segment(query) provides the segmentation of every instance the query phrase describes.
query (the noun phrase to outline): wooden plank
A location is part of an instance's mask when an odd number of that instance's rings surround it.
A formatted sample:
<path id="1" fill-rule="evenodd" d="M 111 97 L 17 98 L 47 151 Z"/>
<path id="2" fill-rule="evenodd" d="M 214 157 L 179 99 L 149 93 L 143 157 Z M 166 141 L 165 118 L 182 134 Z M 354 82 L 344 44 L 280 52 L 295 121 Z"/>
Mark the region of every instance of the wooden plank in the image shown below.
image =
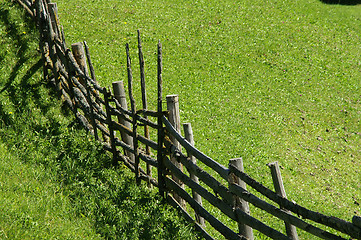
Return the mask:
<path id="1" fill-rule="evenodd" d="M 278 240 L 291 240 L 289 237 L 274 229 L 266 225 L 260 221 L 248 215 L 240 209 L 236 208 L 235 211 L 239 220 L 240 221 L 246 223 L 251 227 L 259 231 L 265 235 L 273 239 Z"/>
<path id="2" fill-rule="evenodd" d="M 277 194 L 250 177 L 245 173 L 239 171 L 233 167 L 230 167 L 230 171 L 234 173 L 244 181 L 250 186 L 266 197 L 275 202 L 284 208 L 302 217 L 327 226 L 346 234 L 352 237 L 357 239 L 361 239 L 361 229 L 351 223 L 341 219 L 332 216 L 328 216 L 305 208 L 284 198 L 281 197 Z"/>
<path id="3" fill-rule="evenodd" d="M 237 218 L 235 212 L 233 211 L 233 207 L 228 204 L 221 199 L 211 193 L 203 187 L 195 182 L 182 172 L 167 158 L 166 159 L 165 157 L 164 162 L 166 166 L 170 171 L 172 173 L 177 176 L 177 178 L 181 179 L 185 184 L 193 190 L 197 191 L 201 196 L 211 204 L 218 209 L 223 213 L 235 221 L 237 221 Z M 200 205 L 202 204 L 197 203 Z"/>
<path id="4" fill-rule="evenodd" d="M 89 124 L 87 120 L 81 113 L 77 112 L 76 111 L 75 116 L 76 118 L 79 123 L 88 131 L 90 131 L 89 126 Z"/>
<path id="5" fill-rule="evenodd" d="M 212 176 L 212 175 L 205 171 L 203 169 L 189 161 L 186 156 L 185 156 L 181 153 L 173 146 L 174 147 L 170 147 L 170 151 L 175 157 L 176 155 L 177 161 L 181 161 L 183 165 L 197 176 L 198 176 L 200 180 L 206 184 L 214 191 L 217 196 L 221 196 L 224 201 L 231 205 L 233 196 L 229 191 L 227 187 L 226 187 Z"/>
<path id="6" fill-rule="evenodd" d="M 201 225 L 194 221 L 194 220 L 183 207 L 179 205 L 177 201 L 169 194 L 167 194 L 167 200 L 170 205 L 180 210 L 183 215 L 188 222 L 193 223 L 196 230 L 201 233 L 205 240 L 216 240 L 203 228 L 205 227 Z"/>
<path id="7" fill-rule="evenodd" d="M 147 125 L 155 129 L 158 129 L 158 124 L 153 122 L 148 119 L 144 118 L 137 113 L 141 113 L 145 110 L 138 110 L 136 113 L 138 114 L 137 119 L 137 120 L 143 124 Z M 120 116 L 124 115 L 132 116 L 134 115 L 129 111 L 121 107 L 121 106 L 118 101 L 118 100 L 115 99 L 115 102 L 117 109 L 113 111 Z M 164 113 L 162 111 L 161 116 L 162 116 L 166 113 Z M 158 116 L 158 114 L 154 114 L 154 116 Z M 128 119 L 124 116 L 122 116 L 126 119 Z M 130 119 L 129 121 L 131 122 Z"/>
<path id="8" fill-rule="evenodd" d="M 78 81 L 76 77 L 72 76 L 71 75 L 71 80 L 74 85 L 73 87 L 75 87 L 79 89 L 85 97 L 86 93 L 87 95 L 86 90 L 83 84 Z"/>
<path id="9" fill-rule="evenodd" d="M 216 171 L 216 172 L 220 174 L 220 176 L 226 180 L 228 180 L 228 169 L 219 163 L 215 161 L 197 149 L 192 146 L 188 141 L 177 132 L 167 118 L 163 116 L 162 121 L 166 127 L 166 128 L 170 134 L 174 136 L 181 145 L 190 153 L 194 156 L 200 161 L 207 165 L 209 167 Z"/>
<path id="10" fill-rule="evenodd" d="M 97 124 L 97 127 L 102 133 L 103 134 L 108 137 L 110 137 L 110 134 L 108 130 L 101 124 Z"/>
<path id="11" fill-rule="evenodd" d="M 158 167 L 158 162 L 154 159 L 148 155 L 146 154 L 141 153 L 139 154 L 140 158 L 141 159 L 148 164 L 155 167 Z"/>
<path id="12" fill-rule="evenodd" d="M 148 126 L 153 128 L 154 129 L 158 129 L 158 127 L 159 125 L 153 122 L 148 119 L 142 118 L 144 117 L 139 116 L 138 119 L 138 121 Z M 163 112 L 162 114 L 161 112 L 162 116 L 164 116 Z"/>
<path id="13" fill-rule="evenodd" d="M 84 113 L 88 115 L 90 112 L 90 106 L 87 101 L 85 96 L 84 95 L 78 88 L 74 88 L 73 90 L 74 94 L 74 96 L 79 104 L 79 105 L 84 112 Z"/>
<path id="14" fill-rule="evenodd" d="M 119 146 L 128 151 L 132 153 L 134 153 L 134 149 L 129 145 L 122 141 L 118 138 L 114 138 L 115 145 L 118 146 Z M 133 158 L 132 160 L 131 158 L 131 162 L 134 164 Z"/>
<path id="15" fill-rule="evenodd" d="M 45 22 L 42 11 L 43 6 L 42 5 L 42 1 L 38 0 L 35 3 L 34 9 L 34 13 L 36 13 L 35 17 L 36 17 L 39 34 L 40 39 L 39 40 L 39 46 L 41 53 L 43 64 L 43 77 L 44 79 L 48 79 L 48 68 L 46 52 L 48 51 L 46 41 L 47 37 L 45 35 L 46 33 Z"/>
<path id="16" fill-rule="evenodd" d="M 94 112 L 94 116 L 96 120 L 97 120 L 102 124 L 107 124 L 107 121 L 105 117 L 102 117 L 104 116 L 97 113 L 99 112 Z"/>
<path id="17" fill-rule="evenodd" d="M 134 174 L 135 172 L 135 168 L 134 164 L 130 162 L 130 160 L 127 156 L 123 155 L 119 152 L 117 158 L 123 162 L 125 166 L 129 168 Z M 150 182 L 153 186 L 158 187 L 159 187 L 159 185 L 157 181 L 153 178 L 146 175 L 146 174 L 142 168 L 139 168 L 140 175 L 140 179 L 147 182 Z"/>
<path id="18" fill-rule="evenodd" d="M 118 107 L 121 106 L 116 103 L 119 102 L 115 99 L 114 99 L 116 104 L 116 108 L 112 107 L 111 106 L 111 110 L 112 114 L 123 119 L 123 120 L 128 122 L 131 123 L 133 122 L 128 116 L 132 117 L 134 115 L 130 113 L 127 117 L 124 113 L 124 112 L 128 112 L 129 111 L 123 111 L 125 110 Z M 129 128 L 131 128 L 130 126 Z"/>
<path id="19" fill-rule="evenodd" d="M 137 134 L 137 140 L 146 145 L 147 146 L 148 146 L 155 150 L 158 150 L 158 146 L 157 143 L 149 139 L 148 139 L 141 135 Z M 124 131 L 124 133 L 129 135 L 133 135 L 133 131 L 121 124 L 113 121 L 112 123 L 115 130 L 119 130 Z"/>
<path id="20" fill-rule="evenodd" d="M 157 143 L 153 141 L 138 134 L 137 137 L 137 139 L 148 147 L 153 148 L 151 149 L 157 150 L 159 149 Z M 149 154 L 147 150 L 147 154 L 150 155 L 150 152 Z"/>
<path id="21" fill-rule="evenodd" d="M 154 117 L 158 117 L 158 112 L 156 111 L 141 109 L 142 110 L 137 110 L 137 113 L 142 114 L 146 116 Z M 162 113 L 163 116 L 165 113 Z"/>
<path id="22" fill-rule="evenodd" d="M 310 233 L 323 239 L 345 239 L 330 233 L 314 226 L 294 216 L 288 212 L 284 210 L 270 204 L 260 199 L 246 190 L 240 186 L 235 184 L 231 184 L 230 189 L 232 192 L 246 201 L 254 205 L 254 206 L 263 210 L 280 219 L 290 223 L 305 231 Z"/>
<path id="23" fill-rule="evenodd" d="M 177 192 L 185 201 L 187 201 L 192 208 L 197 210 L 198 213 L 206 220 L 210 223 L 210 225 L 223 235 L 226 239 L 233 239 L 237 240 L 241 239 L 243 240 L 247 240 L 244 236 L 240 236 L 225 225 L 210 213 L 202 206 L 195 201 L 191 196 L 174 181 L 171 179 L 166 177 L 165 179 L 167 187 L 168 188 L 172 190 Z"/>

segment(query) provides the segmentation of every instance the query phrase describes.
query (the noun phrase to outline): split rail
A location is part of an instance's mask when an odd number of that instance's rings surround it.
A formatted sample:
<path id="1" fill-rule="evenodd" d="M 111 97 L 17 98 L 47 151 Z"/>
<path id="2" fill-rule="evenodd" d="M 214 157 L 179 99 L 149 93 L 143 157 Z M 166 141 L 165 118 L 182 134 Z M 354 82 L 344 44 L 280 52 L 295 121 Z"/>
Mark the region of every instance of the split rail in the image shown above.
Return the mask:
<path id="1" fill-rule="evenodd" d="M 105 150 L 112 154 L 114 164 L 123 163 L 133 172 L 137 183 L 144 181 L 150 186 L 158 188 L 160 194 L 183 213 L 187 220 L 193 223 L 206 239 L 215 239 L 208 231 L 212 227 L 226 239 L 254 239 L 254 230 L 273 239 L 298 239 L 297 230 L 305 231 L 321 239 L 361 239 L 361 218 L 355 215 L 351 222 L 310 210 L 287 199 L 283 185 L 279 167 L 277 162 L 269 164 L 274 185 L 274 191 L 259 183 L 244 172 L 242 158 L 231 159 L 227 167 L 222 165 L 195 148 L 192 128 L 189 123 L 183 125 L 184 136 L 180 135 L 181 129 L 179 110 L 179 100 L 177 95 L 166 96 L 167 109 L 163 109 L 162 82 L 162 47 L 159 41 L 157 48 L 158 60 L 157 87 L 157 111 L 148 110 L 147 103 L 143 56 L 141 38 L 138 30 L 138 47 L 142 100 L 141 109 L 136 103 L 133 92 L 133 77 L 129 46 L 126 45 L 128 84 L 128 95 L 122 81 L 114 82 L 111 90 L 97 84 L 87 42 L 71 44 L 71 51 L 66 44 L 63 30 L 59 23 L 56 4 L 46 0 L 17 0 L 37 23 L 40 36 L 39 44 L 44 64 L 43 69 L 44 79 L 48 79 L 53 85 L 60 97 L 73 113 L 81 125 L 103 144 Z M 249 204 L 285 222 L 285 229 L 274 229 L 250 214 Z M 210 205 L 238 225 L 236 229 L 222 222 L 218 216 L 211 214 L 206 206 Z M 264 200 L 251 193 L 247 188 L 251 188 L 263 196 Z M 128 110 L 127 98 L 131 102 Z M 207 172 L 201 166 L 207 166 Z"/>

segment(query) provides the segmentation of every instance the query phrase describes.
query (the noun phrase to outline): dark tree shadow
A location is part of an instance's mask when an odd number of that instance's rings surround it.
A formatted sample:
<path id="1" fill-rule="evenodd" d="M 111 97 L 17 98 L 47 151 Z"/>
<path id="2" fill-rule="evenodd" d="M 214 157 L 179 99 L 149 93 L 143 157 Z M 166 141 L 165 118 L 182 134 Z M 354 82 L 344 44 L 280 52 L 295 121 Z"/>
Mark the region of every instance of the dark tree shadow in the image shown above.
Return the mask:
<path id="1" fill-rule="evenodd" d="M 322 0 L 320 1 L 326 4 L 330 4 L 347 5 L 356 5 L 361 4 L 361 0 Z"/>

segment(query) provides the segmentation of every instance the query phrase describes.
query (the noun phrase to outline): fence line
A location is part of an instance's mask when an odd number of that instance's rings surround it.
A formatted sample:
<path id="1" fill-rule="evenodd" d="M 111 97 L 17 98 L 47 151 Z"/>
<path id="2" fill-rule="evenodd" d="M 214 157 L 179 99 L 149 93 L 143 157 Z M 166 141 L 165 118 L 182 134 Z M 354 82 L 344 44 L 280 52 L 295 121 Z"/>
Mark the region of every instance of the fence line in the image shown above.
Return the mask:
<path id="1" fill-rule="evenodd" d="M 147 102 L 143 55 L 140 34 L 138 29 L 138 52 L 142 98 L 142 108 L 138 110 L 132 88 L 133 84 L 132 65 L 128 44 L 126 46 L 128 81 L 128 96 L 131 106 L 129 111 L 126 100 L 126 92 L 122 81 L 112 83 L 113 92 L 97 83 L 88 45 L 84 42 L 72 44 L 70 50 L 66 44 L 63 29 L 60 25 L 56 5 L 48 0 L 17 0 L 37 23 L 40 36 L 39 46 L 42 54 L 44 78 L 51 82 L 61 98 L 74 114 L 79 123 L 103 144 L 105 150 L 112 154 L 114 166 L 121 162 L 135 174 L 136 182 L 146 181 L 148 185 L 157 187 L 161 196 L 167 199 L 170 204 L 181 210 L 188 221 L 193 222 L 206 239 L 214 239 L 207 231 L 206 222 L 227 239 L 254 239 L 253 229 L 273 239 L 298 239 L 297 228 L 323 239 L 341 239 L 352 238 L 361 239 L 361 218 L 355 215 L 351 222 L 316 212 L 303 207 L 287 199 L 277 162 L 269 164 L 276 191 L 271 190 L 244 173 L 242 159 L 231 159 L 227 168 L 195 148 L 190 124 L 184 124 L 186 138 L 180 134 L 178 95 L 167 96 L 167 111 L 163 111 L 162 80 L 162 46 L 160 41 L 157 46 L 158 61 L 157 104 L 157 111 L 148 110 Z M 273 229 L 250 214 L 248 203 L 285 222 L 286 235 L 279 229 Z M 239 225 L 237 230 L 231 228 L 209 212 L 202 204 L 206 201 Z M 266 202 L 248 191 L 246 187 L 251 187 L 273 203 Z M 200 161 L 211 169 L 207 173 L 196 162 Z M 151 139 L 149 130 L 157 131 L 156 139 Z M 337 231 L 336 234 L 323 229 L 323 225 Z M 194 210 L 194 217 L 186 210 L 190 208 Z M 187 151 L 187 156 L 181 152 L 182 147 Z M 187 170 L 189 175 L 183 171 L 183 165 Z M 151 175 L 156 172 L 156 179 Z M 223 184 L 225 179 L 228 185 Z M 340 232 L 345 237 L 339 236 Z M 191 190 L 186 190 L 185 186 Z M 146 169 L 141 168 L 145 165 Z"/>

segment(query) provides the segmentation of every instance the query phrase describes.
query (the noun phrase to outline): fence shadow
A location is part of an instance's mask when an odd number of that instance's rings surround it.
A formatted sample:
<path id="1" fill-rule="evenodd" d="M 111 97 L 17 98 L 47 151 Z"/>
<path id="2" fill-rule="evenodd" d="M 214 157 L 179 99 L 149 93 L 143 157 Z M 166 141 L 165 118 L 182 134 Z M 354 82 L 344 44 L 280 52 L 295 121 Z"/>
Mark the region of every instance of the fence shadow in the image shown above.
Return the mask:
<path id="1" fill-rule="evenodd" d="M 361 4 L 361 0 L 322 0 L 320 1 L 326 4 L 330 4 L 345 5 L 356 5 Z"/>
<path id="2" fill-rule="evenodd" d="M 48 157 L 53 154 L 48 147 L 34 146 L 40 155 L 45 156 L 41 163 L 46 169 L 54 168 L 60 182 L 74 206 L 82 206 L 73 211 L 79 215 L 92 217 L 95 230 L 107 239 L 119 238 L 150 239 L 157 233 L 165 239 L 170 239 L 174 236 L 179 236 L 183 230 L 176 218 L 168 217 L 171 212 L 165 212 L 166 207 L 161 199 L 153 193 L 142 188 L 137 188 L 132 177 L 127 176 L 127 169 L 120 167 L 114 170 L 112 166 L 112 160 L 104 151 L 101 144 L 89 144 L 88 135 L 72 136 L 71 132 L 64 132 L 63 127 L 54 114 L 49 114 L 54 106 L 58 106 L 58 102 L 44 99 L 50 94 L 53 99 L 57 95 L 52 85 L 37 77 L 44 63 L 39 54 L 29 54 L 36 50 L 27 39 L 25 34 L 19 28 L 19 24 L 11 18 L 10 11 L 0 6 L 0 25 L 6 29 L 7 36 L 14 45 L 9 51 L 16 51 L 14 55 L 16 59 L 9 69 L 6 77 L 2 77 L 0 72 L 0 126 L 10 126 L 13 130 L 11 134 L 0 134 L 0 140 L 10 145 L 21 145 L 25 150 L 30 144 L 26 141 L 18 142 L 18 136 L 23 135 L 24 128 L 28 131 L 34 130 L 29 135 L 39 135 L 45 139 L 43 144 L 50 142 L 59 148 L 58 156 Z M 24 20 L 26 30 L 36 31 L 34 24 Z M 24 162 L 30 160 L 25 151 L 18 155 L 20 160 Z M 28 119 L 32 121 L 31 130 L 21 122 Z M 0 55 L 0 65 L 9 57 Z M 6 105 L 14 105 L 14 109 L 11 113 Z M 89 186 L 95 187 L 93 191 L 83 191 Z M 35 116 L 32 110 L 35 105 L 37 109 Z M 29 137 L 23 139 L 30 140 L 34 139 Z M 83 184 L 78 184 L 80 179 Z M 129 221 L 125 222 L 126 217 Z"/>
<path id="3" fill-rule="evenodd" d="M 166 96 L 167 111 L 163 111 L 162 80 L 162 46 L 159 41 L 157 48 L 157 111 L 151 111 L 146 106 L 146 91 L 144 73 L 144 62 L 140 34 L 138 30 L 138 52 L 141 77 L 143 109 L 137 110 L 133 92 L 133 80 L 131 60 L 128 43 L 126 47 L 128 84 L 128 90 L 131 109 L 128 110 L 124 85 L 122 81 L 112 83 L 114 95 L 107 88 L 99 86 L 95 79 L 88 49 L 86 42 L 82 43 L 72 44 L 72 50 L 68 49 L 59 27 L 56 7 L 44 0 L 37 0 L 37 10 L 30 13 L 37 17 L 40 31 L 40 43 L 50 48 L 40 48 L 47 63 L 44 76 L 48 79 L 82 125 L 101 142 L 98 150 L 104 149 L 112 155 L 112 165 L 128 167 L 135 175 L 137 185 L 143 180 L 159 189 L 159 201 L 167 201 L 182 212 L 187 220 L 207 239 L 214 239 L 207 231 L 206 221 L 220 234 L 226 239 L 254 239 L 253 229 L 270 238 L 280 240 L 298 239 L 296 227 L 322 239 L 346 239 L 337 236 L 334 230 L 356 239 L 361 239 L 361 217 L 354 216 L 351 222 L 311 210 L 287 199 L 277 161 L 269 164 L 275 191 L 263 185 L 244 172 L 242 158 L 230 159 L 227 167 L 210 158 L 194 147 L 193 133 L 189 124 L 184 126 L 185 136 L 180 135 L 180 119 L 179 100 L 177 95 Z M 69 177 L 66 186 L 84 185 L 84 179 L 99 174 L 95 171 L 100 170 L 99 176 L 102 177 L 103 162 L 96 161 L 94 165 L 90 164 L 88 155 L 85 159 L 80 151 L 71 152 L 67 150 L 58 157 L 59 164 L 63 165 L 70 177 L 76 165 L 81 173 L 88 168 L 89 174 L 83 174 L 81 178 Z M 98 208 L 94 208 L 94 216 L 108 216 L 109 210 L 120 217 L 121 209 L 133 190 L 127 182 L 98 190 L 105 194 L 99 197 Z M 251 215 L 249 208 L 249 203 L 284 222 L 287 236 L 284 231 L 272 227 Z M 102 232 L 108 226 L 118 227 L 122 220 L 115 217 L 96 219 L 96 227 L 107 239 L 112 237 Z M 134 226 L 129 229 L 144 228 L 140 234 L 141 238 L 148 239 L 154 235 L 149 228 Z M 360 1 L 332 1 L 320 0 L 325 3 L 332 4 L 355 5 Z M 132 209 L 151 201 L 153 196 L 143 199 L 128 209 Z M 74 196 L 74 201 L 79 200 L 78 205 L 84 205 L 85 199 L 80 198 L 83 194 L 80 187 L 80 192 Z M 134 221 L 128 219 L 126 229 L 120 229 L 119 234 L 126 231 L 126 236 L 131 236 L 128 228 Z M 247 190 L 248 185 L 264 197 L 260 198 Z M 104 202 L 112 188 L 115 193 L 108 203 Z M 94 192 L 99 193 L 96 187 L 110 184 L 92 183 L 90 187 L 95 188 Z M 33 87 L 24 80 L 20 83 L 24 89 Z M 120 207 L 113 210 L 104 207 L 104 203 Z M 68 148 L 72 150 L 83 149 L 69 143 Z M 229 219 L 238 225 L 237 229 L 227 224 Z M 228 218 L 227 222 L 218 219 L 219 213 Z M 146 208 L 149 217 L 156 215 L 150 209 Z M 30 1 L 24 0 L 29 8 L 35 8 Z M 152 139 L 149 134 L 150 129 L 157 132 Z M 203 201 L 213 206 L 211 210 L 203 205 Z M 174 238 L 174 233 L 170 230 L 171 236 L 164 239 Z M 39 69 L 41 64 L 36 64 L 33 69 Z M 88 66 L 92 77 L 88 77 L 87 68 Z M 19 95 L 25 99 L 29 94 Z M 14 90 L 11 85 L 7 92 Z M 187 154 L 182 154 L 182 149 L 186 150 Z M 136 215 L 139 220 L 145 217 Z M 31 68 L 26 76 L 32 74 Z M 207 172 L 201 165 L 208 167 Z M 87 146 L 87 141 L 80 141 Z M 39 97 L 36 92 L 31 95 Z M 329 232 L 326 227 L 333 229 Z M 198 166 L 197 161 L 203 163 Z M 94 160 L 99 159 L 96 155 Z M 303 220 L 308 219 L 310 223 Z"/>

